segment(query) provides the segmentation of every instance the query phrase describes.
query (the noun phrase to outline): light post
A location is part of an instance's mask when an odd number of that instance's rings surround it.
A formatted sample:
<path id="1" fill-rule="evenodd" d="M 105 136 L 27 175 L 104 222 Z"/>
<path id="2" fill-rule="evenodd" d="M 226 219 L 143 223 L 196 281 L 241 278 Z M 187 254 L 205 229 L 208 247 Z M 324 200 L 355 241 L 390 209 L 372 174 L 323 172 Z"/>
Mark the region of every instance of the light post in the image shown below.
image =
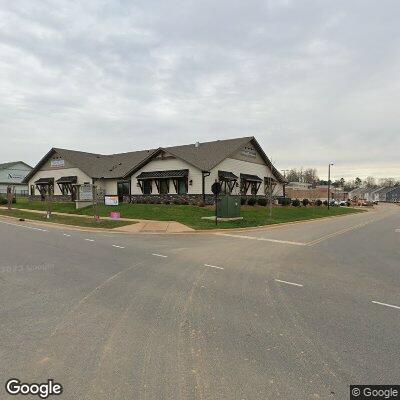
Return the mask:
<path id="1" fill-rule="evenodd" d="M 330 178 L 331 166 L 335 165 L 333 163 L 329 163 L 328 168 L 328 211 L 330 208 Z"/>
<path id="2" fill-rule="evenodd" d="M 282 170 L 282 171 L 284 175 L 283 178 L 284 176 L 283 191 L 283 197 L 286 198 L 286 187 L 285 183 L 286 179 L 286 172 L 289 172 L 289 169 L 284 169 L 286 170 Z"/>

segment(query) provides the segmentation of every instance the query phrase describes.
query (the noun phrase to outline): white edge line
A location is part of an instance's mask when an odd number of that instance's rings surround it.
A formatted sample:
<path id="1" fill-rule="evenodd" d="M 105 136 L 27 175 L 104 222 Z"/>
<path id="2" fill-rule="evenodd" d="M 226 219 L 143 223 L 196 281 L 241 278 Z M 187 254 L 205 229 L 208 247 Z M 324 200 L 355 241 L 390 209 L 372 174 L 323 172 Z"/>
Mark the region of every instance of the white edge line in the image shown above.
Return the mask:
<path id="1" fill-rule="evenodd" d="M 251 236 L 242 235 L 230 234 L 220 233 L 216 233 L 216 235 L 230 237 L 242 239 L 256 240 L 261 241 L 265 241 L 275 243 L 287 244 L 292 245 L 302 246 L 306 246 L 307 244 L 306 243 L 290 241 L 274 239 L 266 238 L 262 238 Z"/>
<path id="2" fill-rule="evenodd" d="M 152 255 L 158 257 L 167 258 L 168 256 L 155 253 L 152 253 Z"/>
<path id="3" fill-rule="evenodd" d="M 300 287 L 304 287 L 302 286 L 304 285 L 296 283 L 282 280 L 278 279 L 275 279 L 276 282 L 284 283 L 287 284 Z"/>
<path id="4" fill-rule="evenodd" d="M 213 268 L 222 270 L 224 269 L 223 267 L 215 266 L 207 264 L 204 264 L 205 267 Z"/>
<path id="5" fill-rule="evenodd" d="M 116 248 L 124 249 L 126 247 L 115 245 L 113 244 L 112 246 Z"/>
<path id="6" fill-rule="evenodd" d="M 298 242 L 288 241 L 275 239 L 261 238 L 257 238 L 257 240 L 262 241 L 267 241 L 277 243 L 287 244 L 301 246 L 306 246 L 306 243 Z"/>
<path id="7" fill-rule="evenodd" d="M 397 306 L 389 304 L 376 301 L 372 301 L 372 303 L 384 306 L 393 308 L 398 309 L 400 309 L 400 306 Z"/>

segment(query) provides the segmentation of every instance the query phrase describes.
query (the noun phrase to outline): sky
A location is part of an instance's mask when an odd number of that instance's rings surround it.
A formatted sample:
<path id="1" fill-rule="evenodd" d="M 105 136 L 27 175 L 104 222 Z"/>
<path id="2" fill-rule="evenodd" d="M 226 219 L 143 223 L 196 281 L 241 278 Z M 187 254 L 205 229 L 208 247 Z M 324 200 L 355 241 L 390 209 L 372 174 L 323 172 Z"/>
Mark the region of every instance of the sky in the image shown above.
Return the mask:
<path id="1" fill-rule="evenodd" d="M 273 1 L 243 0 L 106 0 L 62 1 L 0 0 L 0 162 L 23 160 L 34 165 L 52 146 L 107 154 L 244 136 L 254 136 L 279 169 L 316 167 L 321 178 L 326 178 L 329 161 L 334 163 L 332 178 L 376 177 L 400 177 L 400 26 L 398 21 L 400 2 L 396 0 L 314 0 L 277 0 Z"/>

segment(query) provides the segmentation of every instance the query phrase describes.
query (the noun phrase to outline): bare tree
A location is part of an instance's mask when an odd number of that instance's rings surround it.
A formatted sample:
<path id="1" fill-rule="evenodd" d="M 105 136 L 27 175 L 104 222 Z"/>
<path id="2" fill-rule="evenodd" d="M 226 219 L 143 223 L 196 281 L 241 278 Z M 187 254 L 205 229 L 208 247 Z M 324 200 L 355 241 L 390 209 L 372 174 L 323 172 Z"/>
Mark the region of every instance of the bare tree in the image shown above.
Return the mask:
<path id="1" fill-rule="evenodd" d="M 381 178 L 379 181 L 379 185 L 385 187 L 392 187 L 396 185 L 396 179 L 392 178 L 388 177 L 390 178 Z"/>
<path id="2" fill-rule="evenodd" d="M 369 176 L 365 178 L 363 183 L 366 188 L 373 188 L 377 186 L 375 178 L 373 176 Z"/>
<path id="3" fill-rule="evenodd" d="M 13 198 L 14 198 L 14 188 L 12 186 L 8 186 L 7 189 L 7 206 L 8 210 L 11 210 Z"/>

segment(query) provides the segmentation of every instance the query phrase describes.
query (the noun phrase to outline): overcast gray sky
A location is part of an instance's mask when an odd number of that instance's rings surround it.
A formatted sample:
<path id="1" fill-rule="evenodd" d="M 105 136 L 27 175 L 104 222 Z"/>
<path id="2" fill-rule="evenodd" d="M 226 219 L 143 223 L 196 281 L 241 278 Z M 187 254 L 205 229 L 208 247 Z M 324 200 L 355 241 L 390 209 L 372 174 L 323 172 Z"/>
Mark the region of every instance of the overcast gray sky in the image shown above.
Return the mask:
<path id="1" fill-rule="evenodd" d="M 34 165 L 52 146 L 104 153 L 109 153 L 210 140 L 254 135 L 280 169 L 291 167 L 316 167 L 324 178 L 329 160 L 335 162 L 334 176 L 400 176 L 400 79 L 400 2 L 396 0 L 275 1 L 235 0 L 128 0 L 40 1 L 0 0 L 0 162 L 21 159 Z"/>

